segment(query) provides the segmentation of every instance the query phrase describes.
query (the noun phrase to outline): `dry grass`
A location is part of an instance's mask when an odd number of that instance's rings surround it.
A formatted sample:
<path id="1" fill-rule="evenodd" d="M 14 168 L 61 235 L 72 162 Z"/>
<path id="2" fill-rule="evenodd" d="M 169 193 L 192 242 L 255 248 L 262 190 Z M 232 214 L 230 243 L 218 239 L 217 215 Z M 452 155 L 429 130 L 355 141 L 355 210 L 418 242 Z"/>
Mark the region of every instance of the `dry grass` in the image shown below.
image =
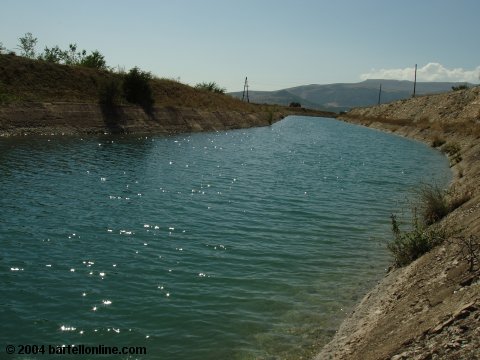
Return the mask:
<path id="1" fill-rule="evenodd" d="M 419 209 L 421 220 L 426 225 L 430 225 L 440 220 L 448 214 L 466 202 L 471 199 L 471 192 L 467 190 L 460 192 L 454 187 L 448 190 L 444 190 L 435 184 L 422 184 L 416 191 L 417 199 L 415 207 Z"/>
<path id="2" fill-rule="evenodd" d="M 460 256 L 463 261 L 466 261 L 469 267 L 469 272 L 472 272 L 480 270 L 480 238 L 475 235 L 464 236 L 466 235 L 461 235 L 456 237 L 456 239 L 460 246 L 459 253 Z"/>
<path id="3" fill-rule="evenodd" d="M 387 125 L 388 130 L 398 127 L 404 127 L 413 128 L 432 138 L 435 134 L 439 134 L 446 139 L 452 136 L 466 136 L 480 139 L 480 111 L 478 104 L 480 93 L 480 88 L 472 88 L 472 89 L 427 96 L 413 99 L 398 101 L 368 108 L 357 108 L 344 115 L 349 120 L 366 125 L 376 122 Z"/>
<path id="4" fill-rule="evenodd" d="M 121 84 L 126 73 L 124 68 L 116 71 L 102 71 L 83 67 L 54 64 L 38 60 L 33 60 L 13 55 L 0 55 L 0 106 L 11 104 L 30 102 L 48 102 L 111 103 L 117 105 L 125 105 L 126 101 L 122 93 L 116 93 Z M 183 84 L 177 79 L 170 79 L 155 77 L 150 81 L 155 106 L 161 107 L 194 108 L 199 110 L 216 111 L 235 111 L 246 114 L 252 113 L 261 114 L 272 121 L 286 115 L 295 114 L 317 116 L 336 117 L 335 113 L 304 109 L 289 108 L 284 106 L 247 103 L 228 95 L 198 90 L 188 85 Z"/>
<path id="5" fill-rule="evenodd" d="M 418 206 L 420 210 L 420 214 L 423 222 L 426 225 L 430 225 L 440 220 L 449 213 L 449 207 L 446 195 L 446 191 L 436 185 L 424 184 L 417 190 L 418 199 Z"/>
<path id="6" fill-rule="evenodd" d="M 96 101 L 98 98 L 99 84 L 106 80 L 113 80 L 120 75 L 102 71 L 87 68 L 53 64 L 42 61 L 31 60 L 13 55 L 0 55 L 0 80 L 2 84 L 3 91 L 16 99 L 16 101 L 46 101 L 54 99 L 58 101 Z"/>
<path id="7" fill-rule="evenodd" d="M 0 55 L 0 93 L 4 103 L 32 101 L 47 102 L 55 101 L 76 102 L 99 102 L 101 94 L 107 83 L 121 83 L 124 75 L 117 72 L 101 71 L 83 67 L 54 64 L 43 61 L 26 59 L 22 57 L 10 55 Z M 192 107 L 211 110 L 226 109 L 248 112 L 259 111 L 259 106 L 246 103 L 227 95 L 209 93 L 197 90 L 176 80 L 154 78 L 150 81 L 156 106 L 167 106 Z"/>
<path id="8" fill-rule="evenodd" d="M 445 144 L 445 142 L 446 142 L 444 138 L 439 136 L 440 135 L 435 135 L 435 136 L 432 141 L 431 145 L 433 146 L 431 147 L 439 147 Z"/>

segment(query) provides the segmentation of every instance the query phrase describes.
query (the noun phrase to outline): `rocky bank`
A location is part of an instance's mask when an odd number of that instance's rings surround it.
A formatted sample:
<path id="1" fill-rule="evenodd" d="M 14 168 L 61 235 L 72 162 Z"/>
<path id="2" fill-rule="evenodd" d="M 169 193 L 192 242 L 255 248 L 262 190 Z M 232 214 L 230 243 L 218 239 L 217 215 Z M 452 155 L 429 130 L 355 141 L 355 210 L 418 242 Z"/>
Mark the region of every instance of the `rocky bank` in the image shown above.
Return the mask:
<path id="1" fill-rule="evenodd" d="M 55 102 L 28 102 L 0 107 L 0 136 L 7 136 L 41 134 L 58 134 L 135 133 L 173 133 L 226 130 L 228 129 L 270 125 L 284 117 L 284 113 L 259 111 L 255 112 L 245 112 L 227 109 L 214 111 L 210 110 L 168 106 L 164 107 L 155 107 L 152 113 L 148 114 L 141 108 L 137 106 L 122 105 L 108 108 L 95 103 Z"/>
<path id="2" fill-rule="evenodd" d="M 380 283 L 367 294 L 342 324 L 331 342 L 325 346 L 315 359 L 392 359 L 480 359 L 480 149 L 480 87 L 431 96 L 423 96 L 367 108 L 354 109 L 340 117 L 345 121 L 420 140 L 442 150 L 449 156 L 455 177 L 450 190 L 456 195 L 468 200 L 440 221 L 449 229 L 451 234 L 445 242 L 406 267 L 390 270 Z"/>

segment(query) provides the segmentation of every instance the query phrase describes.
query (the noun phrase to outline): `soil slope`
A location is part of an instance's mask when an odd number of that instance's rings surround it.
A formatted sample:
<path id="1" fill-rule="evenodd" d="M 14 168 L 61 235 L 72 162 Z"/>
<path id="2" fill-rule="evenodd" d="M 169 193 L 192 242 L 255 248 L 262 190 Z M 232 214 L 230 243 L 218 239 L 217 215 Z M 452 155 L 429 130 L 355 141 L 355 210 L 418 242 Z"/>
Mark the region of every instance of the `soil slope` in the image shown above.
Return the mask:
<path id="1" fill-rule="evenodd" d="M 120 85 L 124 79 L 122 74 L 75 66 L 60 65 L 37 60 L 32 60 L 12 55 L 0 55 L 0 136 L 32 134 L 130 133 L 170 133 L 204 131 L 211 131 L 269 125 L 291 114 L 322 116 L 334 116 L 336 114 L 277 106 L 246 103 L 227 95 L 196 89 L 173 80 L 154 78 L 150 83 L 155 103 L 152 111 L 145 112 L 141 107 L 130 104 L 119 95 L 114 105 L 101 104 L 102 94 L 109 84 L 115 83 Z"/>
<path id="2" fill-rule="evenodd" d="M 480 359 L 480 247 L 480 87 L 472 89 L 437 95 L 414 98 L 368 108 L 357 108 L 344 115 L 343 120 L 424 141 L 448 153 L 455 176 L 452 186 L 453 191 L 469 200 L 440 221 L 453 232 L 447 241 L 404 268 L 394 269 L 368 294 L 342 324 L 332 341 L 314 359 Z"/>

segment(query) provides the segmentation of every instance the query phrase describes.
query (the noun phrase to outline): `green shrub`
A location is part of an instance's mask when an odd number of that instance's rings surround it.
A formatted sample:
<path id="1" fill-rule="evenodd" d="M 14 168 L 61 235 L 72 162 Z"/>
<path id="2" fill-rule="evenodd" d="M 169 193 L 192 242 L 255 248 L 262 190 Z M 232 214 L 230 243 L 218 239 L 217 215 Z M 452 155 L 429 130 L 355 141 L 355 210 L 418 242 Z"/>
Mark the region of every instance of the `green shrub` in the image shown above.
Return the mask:
<path id="1" fill-rule="evenodd" d="M 39 60 L 42 60 L 53 63 L 61 63 L 61 62 L 65 57 L 65 52 L 62 50 L 57 46 L 51 48 L 45 47 L 45 48 L 43 53 L 38 56 Z"/>
<path id="2" fill-rule="evenodd" d="M 51 48 L 45 47 L 44 52 L 39 55 L 38 59 L 53 63 L 71 65 L 79 65 L 86 55 L 86 50 L 82 50 L 77 52 L 77 44 L 69 44 L 69 50 L 63 50 L 57 45 Z"/>
<path id="3" fill-rule="evenodd" d="M 51 48 L 45 47 L 44 52 L 38 55 L 38 57 L 35 56 L 35 49 L 38 39 L 34 37 L 31 33 L 26 33 L 23 37 L 19 38 L 19 43 L 18 48 L 21 52 L 21 56 L 33 59 L 37 58 L 49 62 L 68 65 L 78 65 L 103 70 L 107 70 L 106 62 L 103 55 L 97 50 L 91 52 L 88 56 L 86 50 L 79 50 L 76 43 L 70 44 L 67 50 L 60 49 L 58 45 Z M 0 43 L 0 54 L 5 50 L 2 43 Z"/>
<path id="4" fill-rule="evenodd" d="M 146 112 L 150 113 L 153 109 L 154 99 L 153 100 L 152 89 L 150 83 L 152 76 L 150 72 L 141 71 L 138 67 L 134 67 L 124 76 L 123 85 L 123 89 L 125 98 L 128 102 L 142 106 Z"/>
<path id="5" fill-rule="evenodd" d="M 101 83 L 99 89 L 99 102 L 103 105 L 110 107 L 117 105 L 120 101 L 122 93 L 121 89 L 121 85 L 119 81 L 113 78 L 112 80 Z"/>
<path id="6" fill-rule="evenodd" d="M 81 66 L 98 69 L 101 70 L 105 70 L 107 69 L 106 62 L 104 57 L 99 51 L 95 50 L 81 60 L 79 64 Z"/>
<path id="7" fill-rule="evenodd" d="M 419 221 L 415 211 L 414 212 L 412 223 L 411 231 L 402 232 L 399 227 L 395 214 L 391 214 L 391 219 L 393 236 L 393 240 L 388 243 L 387 247 L 393 256 L 395 266 L 399 267 L 407 265 L 429 251 L 434 247 L 442 243 L 447 237 L 446 231 L 442 228 L 433 226 L 427 227 Z"/>
<path id="8" fill-rule="evenodd" d="M 441 219 L 471 198 L 471 193 L 467 191 L 459 192 L 455 190 L 447 191 L 440 188 L 436 185 L 424 184 L 416 192 L 418 196 L 417 203 L 413 211 L 412 222 L 410 230 L 405 232 L 401 231 L 395 215 L 391 214 L 391 220 L 393 236 L 393 240 L 387 243 L 387 247 L 394 257 L 395 266 L 405 266 L 444 241 L 448 237 L 445 228 L 436 223 Z M 420 220 L 417 212 L 417 208 L 419 210 Z"/>
<path id="9" fill-rule="evenodd" d="M 53 63 L 71 65 L 76 65 L 103 70 L 107 70 L 106 62 L 104 57 L 98 50 L 92 51 L 88 56 L 85 50 L 77 51 L 77 44 L 69 44 L 69 50 L 63 50 L 57 45 L 51 48 L 45 46 L 44 52 L 39 55 L 38 59 Z"/>
<path id="10" fill-rule="evenodd" d="M 457 86 L 452 86 L 452 90 L 455 91 L 464 90 L 468 89 L 468 85 L 466 84 L 462 84 Z"/>
<path id="11" fill-rule="evenodd" d="M 63 60 L 64 64 L 69 65 L 79 65 L 83 60 L 86 56 L 86 50 L 81 50 L 77 51 L 77 44 L 75 43 L 73 44 L 69 44 L 69 49 L 64 51 L 63 58 Z"/>
<path id="12" fill-rule="evenodd" d="M 226 91 L 226 89 L 221 87 L 217 84 L 215 82 L 205 83 L 207 82 L 203 82 L 195 85 L 195 88 L 199 90 L 202 90 L 211 92 L 215 93 L 224 94 Z"/>

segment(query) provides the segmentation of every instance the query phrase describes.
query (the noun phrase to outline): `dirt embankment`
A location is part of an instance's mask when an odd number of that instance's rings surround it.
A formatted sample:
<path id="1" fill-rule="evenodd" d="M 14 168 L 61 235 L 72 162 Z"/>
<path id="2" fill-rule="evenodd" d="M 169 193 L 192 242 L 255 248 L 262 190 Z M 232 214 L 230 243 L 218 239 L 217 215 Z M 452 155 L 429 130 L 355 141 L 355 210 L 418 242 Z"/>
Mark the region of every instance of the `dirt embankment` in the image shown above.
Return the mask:
<path id="1" fill-rule="evenodd" d="M 163 134 L 209 131 L 215 131 L 266 126 L 271 125 L 289 115 L 336 117 L 334 113 L 303 109 L 293 109 L 277 106 L 258 106 L 257 110 L 221 109 L 207 109 L 179 106 L 156 106 L 151 113 L 146 113 L 141 107 L 129 105 L 120 105 L 108 108 L 97 103 L 61 102 L 24 102 L 0 106 L 0 136 L 40 135 L 126 133 L 140 133 Z"/>
<path id="2" fill-rule="evenodd" d="M 468 201 L 452 212 L 441 221 L 452 233 L 448 240 L 406 267 L 390 271 L 382 281 L 364 297 L 360 303 L 343 323 L 333 339 L 314 359 L 480 359 L 480 249 L 477 244 L 480 239 L 480 87 L 444 94 L 414 98 L 368 108 L 355 109 L 341 117 L 346 121 L 421 140 L 444 151 L 449 156 L 455 176 L 452 188 L 457 194 L 467 194 Z M 467 239 L 476 239 L 472 244 Z M 474 266 L 470 269 L 470 259 Z"/>
<path id="3" fill-rule="evenodd" d="M 207 131 L 212 131 L 270 125 L 286 116 L 281 112 L 244 112 L 236 110 L 222 110 L 214 111 L 206 109 L 197 109 L 178 107 L 156 107 L 151 114 L 147 114 L 140 107 L 124 105 L 113 108 L 106 108 L 94 103 L 50 102 L 30 103 L 16 104 L 0 108 L 0 136 L 11 136 L 29 134 L 58 134 L 135 133 L 173 133 Z"/>
<path id="4" fill-rule="evenodd" d="M 247 103 L 227 95 L 197 89 L 177 81 L 152 76 L 150 83 L 154 108 L 147 111 L 126 101 L 122 90 L 125 74 L 76 66 L 55 64 L 44 61 L 28 59 L 17 56 L 0 54 L 0 135 L 45 134 L 126 133 L 170 133 L 223 130 L 269 125 L 291 114 L 322 116 L 335 116 L 336 114 L 325 112 L 271 105 L 263 105 Z M 111 99 L 107 107 L 105 99 Z"/>

